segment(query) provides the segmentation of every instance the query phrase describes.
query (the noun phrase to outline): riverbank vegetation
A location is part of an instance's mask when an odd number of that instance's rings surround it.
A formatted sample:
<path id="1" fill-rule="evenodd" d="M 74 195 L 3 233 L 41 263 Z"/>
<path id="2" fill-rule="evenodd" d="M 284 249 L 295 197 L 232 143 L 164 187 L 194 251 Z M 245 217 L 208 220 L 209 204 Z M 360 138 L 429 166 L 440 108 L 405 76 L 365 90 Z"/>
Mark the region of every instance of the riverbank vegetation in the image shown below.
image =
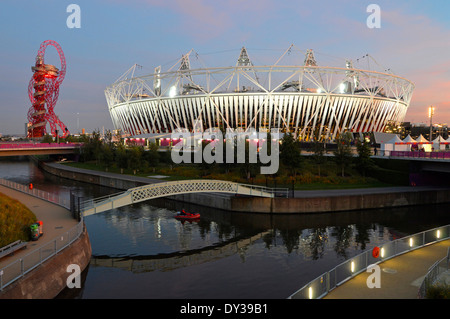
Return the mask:
<path id="1" fill-rule="evenodd" d="M 36 216 L 24 205 L 18 201 L 9 197 L 2 193 L 0 193 L 0 248 L 18 240 L 29 241 L 30 239 L 30 225 L 36 222 Z"/>
<path id="2" fill-rule="evenodd" d="M 123 139 L 118 142 L 113 142 L 113 135 L 108 132 L 102 140 L 99 131 L 95 131 L 89 136 L 84 136 L 84 145 L 80 150 L 78 162 L 65 163 L 68 165 L 95 170 L 149 177 L 163 175 L 165 180 L 196 179 L 200 178 L 207 179 L 229 180 L 237 182 L 274 187 L 287 187 L 299 190 L 316 189 L 351 188 L 373 187 L 395 185 L 408 185 L 408 172 L 402 167 L 387 167 L 384 162 L 370 158 L 371 150 L 369 143 L 352 141 L 348 135 L 342 135 L 333 150 L 327 150 L 322 142 L 309 143 L 307 147 L 297 141 L 289 134 L 284 135 L 279 148 L 279 170 L 274 174 L 261 174 L 261 167 L 270 165 L 259 162 L 255 163 L 248 163 L 248 142 L 245 163 L 238 163 L 234 153 L 234 163 L 213 163 L 209 164 L 204 161 L 200 163 L 194 163 L 193 156 L 191 163 L 176 164 L 172 161 L 170 148 L 159 148 L 155 143 L 151 143 L 146 147 L 130 144 L 124 146 Z M 203 148 L 208 144 L 204 143 Z"/>
<path id="3" fill-rule="evenodd" d="M 440 284 L 431 285 L 427 290 L 425 298 L 428 299 L 450 299 L 450 285 L 445 283 L 438 283 Z"/>

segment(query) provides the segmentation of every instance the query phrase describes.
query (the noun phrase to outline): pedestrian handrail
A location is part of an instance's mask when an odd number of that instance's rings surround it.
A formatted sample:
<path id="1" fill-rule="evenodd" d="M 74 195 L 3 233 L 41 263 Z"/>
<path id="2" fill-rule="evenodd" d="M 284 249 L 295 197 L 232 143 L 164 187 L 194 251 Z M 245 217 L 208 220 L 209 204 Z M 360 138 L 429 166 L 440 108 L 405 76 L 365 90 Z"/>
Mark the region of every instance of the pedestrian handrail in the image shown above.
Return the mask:
<path id="1" fill-rule="evenodd" d="M 0 258 L 1 258 L 10 254 L 14 253 L 15 251 L 20 249 L 26 246 L 27 244 L 28 243 L 21 240 L 18 240 L 5 246 L 0 248 Z"/>
<path id="2" fill-rule="evenodd" d="M 70 229 L 44 245 L 31 251 L 31 252 L 0 269 L 0 291 L 12 283 L 25 275 L 70 245 L 81 236 L 84 230 L 84 221 L 81 215 L 78 223 Z M 9 181 L 4 179 L 0 179 L 0 185 L 19 191 L 52 203 L 63 207 L 69 210 L 71 206 L 68 200 L 61 199 L 59 196 L 43 191 L 34 188 L 32 189 L 28 186 Z"/>
<path id="3" fill-rule="evenodd" d="M 0 143 L 0 149 L 27 149 L 46 148 L 71 148 L 80 147 L 81 143 Z"/>
<path id="4" fill-rule="evenodd" d="M 421 158 L 440 159 L 450 159 L 450 152 L 442 151 L 427 152 L 421 151 L 390 151 L 390 157 L 398 157 L 417 158 Z"/>
<path id="5" fill-rule="evenodd" d="M 33 250 L 21 258 L 16 260 L 4 267 L 0 269 L 0 291 L 15 281 L 19 279 L 49 259 L 54 256 L 77 240 L 84 231 L 84 223 L 82 219 L 80 222 L 69 230 L 60 235 L 56 238 L 42 246 Z"/>
<path id="6" fill-rule="evenodd" d="M 434 284 L 439 276 L 442 272 L 449 271 L 450 251 L 450 246 L 447 252 L 447 256 L 435 262 L 429 269 L 422 282 L 418 292 L 418 299 L 422 299 L 426 298 L 427 292 L 430 287 Z"/>
<path id="7" fill-rule="evenodd" d="M 336 288 L 355 276 L 367 270 L 368 266 L 377 264 L 413 250 L 435 243 L 445 240 L 450 238 L 450 225 L 446 225 L 394 240 L 383 244 L 379 246 L 379 255 L 375 257 L 370 249 L 347 260 L 321 275 L 308 283 L 287 298 L 289 299 L 320 299 L 327 295 L 332 290 Z"/>
<path id="8" fill-rule="evenodd" d="M 8 180 L 0 178 L 0 185 L 22 192 L 27 194 L 53 203 L 68 209 L 70 209 L 70 199 L 66 199 L 54 194 L 32 187 L 32 185 L 25 185 L 21 184 Z"/>

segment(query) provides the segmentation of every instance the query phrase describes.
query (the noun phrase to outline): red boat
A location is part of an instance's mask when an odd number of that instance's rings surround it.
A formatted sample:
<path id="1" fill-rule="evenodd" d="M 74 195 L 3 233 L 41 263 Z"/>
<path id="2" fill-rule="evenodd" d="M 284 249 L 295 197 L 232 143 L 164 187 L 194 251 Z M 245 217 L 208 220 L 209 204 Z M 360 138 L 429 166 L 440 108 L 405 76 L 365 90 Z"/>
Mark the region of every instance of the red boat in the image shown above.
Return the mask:
<path id="1" fill-rule="evenodd" d="M 190 213 L 186 212 L 183 210 L 182 212 L 178 212 L 176 216 L 174 216 L 176 219 L 185 220 L 199 219 L 200 218 L 200 214 L 198 213 Z"/>

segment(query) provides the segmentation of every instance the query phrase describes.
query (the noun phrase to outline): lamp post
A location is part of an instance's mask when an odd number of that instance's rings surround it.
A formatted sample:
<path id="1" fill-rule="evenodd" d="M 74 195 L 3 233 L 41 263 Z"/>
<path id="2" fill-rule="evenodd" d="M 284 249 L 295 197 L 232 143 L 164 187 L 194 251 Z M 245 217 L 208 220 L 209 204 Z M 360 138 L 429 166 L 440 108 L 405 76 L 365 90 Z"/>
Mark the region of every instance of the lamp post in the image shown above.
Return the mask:
<path id="1" fill-rule="evenodd" d="M 429 140 L 432 141 L 432 118 L 434 114 L 435 108 L 434 106 L 430 106 L 428 109 L 428 115 L 430 119 L 430 133 Z"/>

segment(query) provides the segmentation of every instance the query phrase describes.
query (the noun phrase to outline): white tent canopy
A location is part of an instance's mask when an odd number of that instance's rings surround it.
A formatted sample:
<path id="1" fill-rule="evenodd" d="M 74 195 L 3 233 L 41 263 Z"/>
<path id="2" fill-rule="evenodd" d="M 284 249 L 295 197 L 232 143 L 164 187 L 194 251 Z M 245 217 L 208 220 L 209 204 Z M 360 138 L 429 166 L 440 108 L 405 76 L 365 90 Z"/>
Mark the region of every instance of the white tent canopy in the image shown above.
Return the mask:
<path id="1" fill-rule="evenodd" d="M 408 151 L 410 147 L 410 146 L 404 143 L 398 136 L 399 135 L 395 135 L 392 139 L 387 142 L 383 143 L 380 144 L 381 151 L 384 151 L 384 155 L 390 156 L 390 151 Z"/>
<path id="2" fill-rule="evenodd" d="M 427 152 L 431 152 L 432 150 L 433 144 L 434 143 L 430 142 L 421 135 L 416 139 L 416 141 L 419 145 L 419 149 L 422 149 Z"/>
<path id="3" fill-rule="evenodd" d="M 439 135 L 436 139 L 433 140 L 433 146 L 434 150 L 444 150 L 445 148 L 445 144 L 443 144 L 447 141 L 443 139 L 442 136 Z"/>
<path id="4" fill-rule="evenodd" d="M 432 143 L 430 142 L 425 138 L 424 139 L 423 135 L 420 135 L 416 140 L 417 143 Z"/>
<path id="5" fill-rule="evenodd" d="M 413 144 L 416 143 L 416 139 L 415 141 L 409 134 L 403 141 L 405 143 Z"/>
<path id="6" fill-rule="evenodd" d="M 381 147 L 381 144 L 389 142 L 389 141 L 395 137 L 399 137 L 396 134 L 390 133 L 377 132 L 373 132 L 375 143 L 380 144 Z"/>

